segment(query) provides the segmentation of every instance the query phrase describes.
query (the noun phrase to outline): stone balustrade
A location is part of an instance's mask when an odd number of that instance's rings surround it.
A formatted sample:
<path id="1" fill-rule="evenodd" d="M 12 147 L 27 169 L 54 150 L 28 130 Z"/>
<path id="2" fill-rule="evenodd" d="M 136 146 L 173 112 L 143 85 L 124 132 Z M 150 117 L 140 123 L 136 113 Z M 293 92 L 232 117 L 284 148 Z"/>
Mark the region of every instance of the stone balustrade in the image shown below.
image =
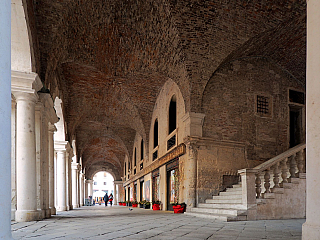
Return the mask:
<path id="1" fill-rule="evenodd" d="M 242 202 L 248 210 L 252 210 L 252 215 L 248 214 L 248 220 L 252 220 L 256 219 L 256 209 L 257 199 L 272 198 L 274 193 L 282 193 L 284 188 L 290 188 L 290 184 L 296 182 L 298 178 L 305 178 L 305 154 L 306 144 L 304 143 L 298 145 L 275 157 L 251 169 L 242 169 L 237 172 L 241 175 L 242 189 Z"/>

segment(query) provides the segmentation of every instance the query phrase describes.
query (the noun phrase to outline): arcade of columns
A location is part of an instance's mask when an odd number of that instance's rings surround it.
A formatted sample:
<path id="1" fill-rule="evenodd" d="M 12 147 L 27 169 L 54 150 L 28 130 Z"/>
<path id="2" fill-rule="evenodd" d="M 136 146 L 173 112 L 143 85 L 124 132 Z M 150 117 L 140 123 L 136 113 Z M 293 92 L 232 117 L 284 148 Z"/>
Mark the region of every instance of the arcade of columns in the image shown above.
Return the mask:
<path id="1" fill-rule="evenodd" d="M 62 120 L 57 117 L 50 94 L 46 93 L 36 93 L 41 89 L 42 85 L 38 76 L 33 73 L 13 72 L 11 76 L 11 90 L 12 92 L 11 115 L 12 147 L 11 152 L 12 177 L 11 182 L 12 187 L 11 218 L 17 221 L 24 221 L 37 220 L 49 217 L 59 211 L 64 211 L 79 207 L 84 205 L 84 199 L 93 194 L 92 187 L 94 181 L 85 179 L 85 175 L 81 170 L 80 164 L 75 162 L 76 158 L 73 158 L 73 151 L 69 143 L 63 139 L 64 137 Z"/>
<path id="2" fill-rule="evenodd" d="M 92 181 L 86 181 L 79 165 L 72 161 L 73 153 L 69 143 L 59 138 L 54 140 L 55 125 L 58 119 L 53 108 L 53 101 L 48 93 L 37 93 L 41 88 L 41 82 L 36 74 L 23 72 L 11 72 L 11 63 L 10 54 L 11 36 L 10 27 L 11 19 L 10 12 L 11 0 L 1 0 L 0 5 L 0 37 L 1 41 L 0 48 L 0 111 L 1 115 L 0 122 L 1 129 L 0 134 L 0 144 L 1 148 L 0 155 L 0 180 L 1 184 L 0 191 L 0 239 L 11 239 L 11 209 L 16 207 L 15 216 L 16 221 L 24 221 L 40 219 L 55 214 L 55 210 L 68 210 L 83 204 L 85 185 L 89 184 L 92 192 Z M 320 208 L 318 202 L 320 198 L 320 192 L 317 188 L 320 184 L 320 164 L 319 160 L 320 152 L 319 143 L 320 127 L 319 123 L 320 117 L 320 100 L 319 95 L 320 83 L 319 79 L 320 73 L 320 50 L 319 46 L 320 32 L 318 25 L 320 21 L 320 2 L 316 0 L 307 0 L 308 15 L 307 22 L 308 31 L 307 38 L 307 168 L 307 198 L 306 221 L 302 229 L 304 240 L 320 239 Z M 13 192 L 14 200 L 11 206 L 11 188 Z M 56 162 L 54 157 L 56 151 Z"/>

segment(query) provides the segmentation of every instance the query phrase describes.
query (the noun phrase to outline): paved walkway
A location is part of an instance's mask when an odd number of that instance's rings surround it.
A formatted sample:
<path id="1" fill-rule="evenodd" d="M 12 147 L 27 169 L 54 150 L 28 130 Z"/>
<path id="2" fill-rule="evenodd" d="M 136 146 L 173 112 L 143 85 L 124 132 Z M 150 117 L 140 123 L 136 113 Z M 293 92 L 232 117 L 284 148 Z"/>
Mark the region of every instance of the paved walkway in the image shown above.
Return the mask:
<path id="1" fill-rule="evenodd" d="M 71 211 L 58 213 L 58 215 L 46 220 L 23 223 L 12 222 L 12 231 L 14 239 L 95 239 L 150 239 L 155 240 L 166 239 L 193 240 L 197 239 L 242 240 L 248 240 L 269 239 L 276 240 L 280 239 L 285 240 L 296 240 L 301 239 L 302 225 L 306 219 L 288 220 L 271 220 L 240 222 L 218 222 L 213 220 L 198 218 L 181 214 L 173 214 L 172 212 L 154 211 L 135 208 L 130 212 L 128 207 L 118 206 L 109 207 L 97 206 L 92 207 L 83 207 Z"/>

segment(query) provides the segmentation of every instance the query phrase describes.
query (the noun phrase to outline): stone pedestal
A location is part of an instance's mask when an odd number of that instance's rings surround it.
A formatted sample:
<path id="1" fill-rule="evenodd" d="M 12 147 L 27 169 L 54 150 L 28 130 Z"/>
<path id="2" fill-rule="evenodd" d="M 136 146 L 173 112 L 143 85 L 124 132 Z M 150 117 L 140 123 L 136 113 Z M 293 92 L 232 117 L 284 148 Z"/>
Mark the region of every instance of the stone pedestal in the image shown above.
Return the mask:
<path id="1" fill-rule="evenodd" d="M 319 188 L 320 184 L 320 164 L 319 160 L 320 156 L 319 140 L 320 128 L 319 122 L 320 116 L 320 83 L 319 79 L 320 73 L 320 50 L 319 46 L 320 34 L 320 30 L 319 26 L 320 20 L 320 1 L 316 0 L 309 0 L 307 6 L 307 84 L 306 82 L 307 90 L 306 98 L 307 116 L 307 125 L 306 172 L 306 221 L 303 225 L 302 230 L 302 240 L 315 240 L 320 238 L 320 208 L 319 204 L 320 194 Z"/>

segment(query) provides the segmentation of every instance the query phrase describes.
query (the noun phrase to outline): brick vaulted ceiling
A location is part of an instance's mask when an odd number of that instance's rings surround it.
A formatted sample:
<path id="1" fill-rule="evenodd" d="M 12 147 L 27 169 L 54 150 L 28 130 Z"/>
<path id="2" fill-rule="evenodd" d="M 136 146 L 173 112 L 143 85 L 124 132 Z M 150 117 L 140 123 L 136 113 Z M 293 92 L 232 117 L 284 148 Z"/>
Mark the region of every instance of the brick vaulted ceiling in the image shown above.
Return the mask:
<path id="1" fill-rule="evenodd" d="M 29 19 L 33 37 L 37 46 L 33 46 L 39 59 L 36 68 L 43 82 L 52 94 L 57 94 L 62 98 L 67 131 L 67 140 L 76 139 L 77 153 L 83 160 L 83 167 L 94 168 L 104 165 L 116 172 L 117 178 L 121 176 L 125 154 L 131 157 L 135 134 L 139 132 L 147 144 L 152 113 L 157 96 L 164 83 L 170 78 L 178 84 L 184 98 L 187 111 L 199 112 L 202 94 L 207 82 L 221 64 L 238 58 L 252 56 L 263 56 L 273 61 L 300 81 L 305 82 L 306 32 L 306 2 L 301 0 L 290 0 L 286 1 L 270 0 L 150 0 L 26 0 Z"/>

